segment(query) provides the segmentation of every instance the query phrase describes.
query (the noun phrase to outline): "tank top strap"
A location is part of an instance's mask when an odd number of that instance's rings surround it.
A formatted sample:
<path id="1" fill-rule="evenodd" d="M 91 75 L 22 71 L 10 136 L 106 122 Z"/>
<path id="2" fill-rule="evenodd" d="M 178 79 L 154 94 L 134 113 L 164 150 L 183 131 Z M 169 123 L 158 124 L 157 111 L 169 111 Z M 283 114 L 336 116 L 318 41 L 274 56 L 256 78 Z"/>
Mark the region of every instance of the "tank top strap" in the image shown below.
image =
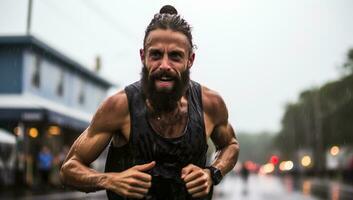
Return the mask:
<path id="1" fill-rule="evenodd" d="M 138 81 L 125 87 L 125 91 L 127 95 L 130 115 L 130 134 L 129 143 L 133 144 L 136 139 L 140 137 L 141 131 L 142 130 L 146 130 L 148 127 L 147 121 L 145 120 L 146 114 L 145 98 L 141 87 L 141 81 Z"/>
<path id="2" fill-rule="evenodd" d="M 206 138 L 205 131 L 205 127 L 203 111 L 202 94 L 202 88 L 200 84 L 196 82 L 191 80 L 189 85 L 188 92 L 188 98 L 189 102 L 188 102 L 190 109 L 189 115 L 190 119 L 195 121 L 197 123 L 192 123 L 195 125 L 199 125 L 199 129 L 201 129 L 200 131 L 202 132 L 204 137 Z"/>

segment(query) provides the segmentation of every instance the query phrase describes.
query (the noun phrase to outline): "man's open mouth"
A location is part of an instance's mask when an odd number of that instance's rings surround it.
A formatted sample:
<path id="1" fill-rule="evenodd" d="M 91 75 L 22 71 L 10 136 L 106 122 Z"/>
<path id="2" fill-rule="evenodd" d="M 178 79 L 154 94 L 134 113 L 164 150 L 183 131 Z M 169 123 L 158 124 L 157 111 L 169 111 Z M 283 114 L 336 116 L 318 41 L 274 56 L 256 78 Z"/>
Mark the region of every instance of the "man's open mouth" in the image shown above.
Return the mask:
<path id="1" fill-rule="evenodd" d="M 173 77 L 167 76 L 160 76 L 162 77 L 158 78 L 158 80 L 163 81 L 172 81 L 175 79 Z"/>

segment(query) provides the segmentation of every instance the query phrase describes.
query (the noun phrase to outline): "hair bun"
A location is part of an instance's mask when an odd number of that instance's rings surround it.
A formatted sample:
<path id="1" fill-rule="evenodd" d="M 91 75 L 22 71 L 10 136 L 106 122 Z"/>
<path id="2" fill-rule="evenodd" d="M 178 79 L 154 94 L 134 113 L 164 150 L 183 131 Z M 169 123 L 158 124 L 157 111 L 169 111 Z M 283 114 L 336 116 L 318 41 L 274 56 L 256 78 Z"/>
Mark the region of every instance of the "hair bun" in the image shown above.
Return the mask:
<path id="1" fill-rule="evenodd" d="M 166 5 L 162 7 L 159 12 L 161 14 L 169 14 L 174 15 L 178 14 L 177 10 L 172 6 L 170 5 Z"/>

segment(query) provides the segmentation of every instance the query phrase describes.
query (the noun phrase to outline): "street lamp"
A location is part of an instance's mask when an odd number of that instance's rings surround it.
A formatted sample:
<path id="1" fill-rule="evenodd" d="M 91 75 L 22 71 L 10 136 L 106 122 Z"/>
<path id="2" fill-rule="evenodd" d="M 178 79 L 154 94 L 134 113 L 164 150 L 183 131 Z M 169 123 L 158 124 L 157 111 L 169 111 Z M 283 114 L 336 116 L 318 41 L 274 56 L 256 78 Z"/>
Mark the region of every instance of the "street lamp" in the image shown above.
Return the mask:
<path id="1" fill-rule="evenodd" d="M 309 167 L 312 161 L 311 162 L 311 157 L 307 155 L 306 155 L 302 157 L 301 161 L 301 165 L 304 167 Z"/>
<path id="2" fill-rule="evenodd" d="M 279 169 L 282 171 L 289 171 L 293 169 L 294 165 L 292 161 L 282 161 L 279 166 Z"/>
<path id="3" fill-rule="evenodd" d="M 51 126 L 48 128 L 48 132 L 51 136 L 52 135 L 56 136 L 61 134 L 61 130 L 60 127 L 56 126 Z"/>
<path id="4" fill-rule="evenodd" d="M 341 149 L 337 146 L 332 146 L 330 149 L 330 154 L 333 156 L 335 156 L 339 154 L 340 150 Z"/>
<path id="5" fill-rule="evenodd" d="M 38 136 L 38 129 L 36 128 L 30 128 L 28 133 L 30 137 L 35 138 L 39 137 Z"/>

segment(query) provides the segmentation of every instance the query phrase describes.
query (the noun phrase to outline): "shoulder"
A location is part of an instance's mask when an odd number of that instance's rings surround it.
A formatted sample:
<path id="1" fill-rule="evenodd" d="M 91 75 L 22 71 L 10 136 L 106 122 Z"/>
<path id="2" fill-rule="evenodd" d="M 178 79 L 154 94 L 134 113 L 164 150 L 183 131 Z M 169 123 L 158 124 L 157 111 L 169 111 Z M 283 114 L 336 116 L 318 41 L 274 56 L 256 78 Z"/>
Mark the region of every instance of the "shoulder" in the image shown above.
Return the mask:
<path id="1" fill-rule="evenodd" d="M 124 123 L 129 116 L 128 101 L 126 93 L 124 90 L 122 90 L 106 98 L 101 104 L 97 110 L 92 120 L 91 124 L 94 128 L 101 129 L 119 129 Z"/>
<path id="2" fill-rule="evenodd" d="M 204 86 L 201 86 L 202 96 L 202 100 L 204 112 L 214 123 L 214 124 L 218 124 L 228 120 L 228 112 L 224 101 L 222 97 L 215 91 L 208 88 Z"/>
<path id="3" fill-rule="evenodd" d="M 112 95 L 105 99 L 105 101 L 101 104 L 100 108 L 101 108 L 107 112 L 121 113 L 125 113 L 128 112 L 128 99 L 125 90 L 122 90 Z M 117 111 L 119 112 L 116 112 Z"/>

